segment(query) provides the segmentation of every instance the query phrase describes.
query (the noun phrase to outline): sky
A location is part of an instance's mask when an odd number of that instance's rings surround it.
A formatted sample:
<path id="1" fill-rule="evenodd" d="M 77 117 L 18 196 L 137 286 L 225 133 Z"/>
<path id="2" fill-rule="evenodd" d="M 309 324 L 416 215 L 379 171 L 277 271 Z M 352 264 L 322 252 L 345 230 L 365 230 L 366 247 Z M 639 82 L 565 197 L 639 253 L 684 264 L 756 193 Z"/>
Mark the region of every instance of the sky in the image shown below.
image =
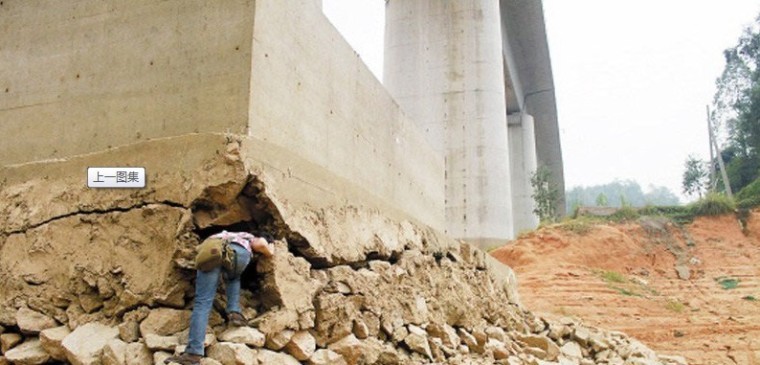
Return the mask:
<path id="1" fill-rule="evenodd" d="M 554 78 L 564 164 L 566 188 L 603 184 L 617 180 L 635 180 L 646 190 L 649 185 L 665 186 L 685 200 L 680 190 L 684 162 L 690 153 L 707 161 L 709 155 L 705 109 L 715 91 L 715 79 L 721 75 L 725 62 L 721 51 L 735 45 L 744 28 L 752 22 L 760 11 L 760 0 L 543 0 L 544 10 Z M 323 11 L 378 78 L 382 80 L 384 9 L 384 0 L 323 0 Z"/>

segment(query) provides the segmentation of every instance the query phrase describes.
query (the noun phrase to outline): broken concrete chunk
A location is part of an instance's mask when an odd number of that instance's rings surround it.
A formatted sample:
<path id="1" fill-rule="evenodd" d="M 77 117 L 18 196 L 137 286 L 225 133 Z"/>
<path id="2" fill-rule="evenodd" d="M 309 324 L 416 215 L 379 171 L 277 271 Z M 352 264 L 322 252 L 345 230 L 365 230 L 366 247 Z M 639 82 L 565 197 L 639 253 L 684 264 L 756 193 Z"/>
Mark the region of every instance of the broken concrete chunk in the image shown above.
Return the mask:
<path id="1" fill-rule="evenodd" d="M 71 333 L 71 332 L 67 326 L 58 327 L 42 330 L 39 337 L 41 344 L 47 353 L 50 354 L 53 359 L 61 361 L 66 360 L 66 354 L 62 344 L 63 339 Z"/>
<path id="2" fill-rule="evenodd" d="M 45 329 L 52 328 L 58 326 L 55 320 L 41 313 L 32 310 L 25 307 L 20 307 L 16 313 L 16 322 L 21 332 L 25 334 L 36 334 Z"/>
<path id="3" fill-rule="evenodd" d="M 312 365 L 348 365 L 344 358 L 339 354 L 331 350 L 325 349 L 319 349 L 308 359 L 307 364 Z"/>
<path id="4" fill-rule="evenodd" d="M 489 339 L 494 339 L 503 343 L 507 342 L 507 336 L 505 332 L 502 328 L 494 326 L 490 326 L 486 328 L 485 332 Z"/>
<path id="5" fill-rule="evenodd" d="M 508 358 L 510 352 L 508 348 L 504 342 L 491 338 L 485 345 L 486 351 L 491 351 L 494 357 L 494 359 L 499 360 Z"/>
<path id="6" fill-rule="evenodd" d="M 304 361 L 310 358 L 314 353 L 316 349 L 316 342 L 314 337 L 307 331 L 299 331 L 293 335 L 289 343 L 285 346 L 285 350 L 296 359 L 300 361 Z"/>
<path id="7" fill-rule="evenodd" d="M 32 365 L 45 364 L 50 360 L 50 356 L 43 348 L 39 340 L 37 339 L 33 339 L 27 341 L 20 345 L 4 353 L 5 358 L 13 364 L 26 365 Z"/>
<path id="8" fill-rule="evenodd" d="M 102 350 L 109 341 L 118 337 L 118 329 L 100 324 L 96 323 L 89 323 L 79 327 L 67 336 L 66 336 L 62 342 L 68 361 L 75 365 L 95 365 L 99 363 Z"/>
<path id="9" fill-rule="evenodd" d="M 265 335 L 258 330 L 250 327 L 239 327 L 227 329 L 219 337 L 220 341 L 244 344 L 253 347 L 263 347 L 266 341 Z"/>
<path id="10" fill-rule="evenodd" d="M 151 311 L 145 319 L 139 324 L 140 332 L 143 337 L 148 334 L 155 334 L 163 336 L 171 335 L 181 331 L 189 327 L 189 322 L 191 314 L 191 311 L 187 310 L 180 310 L 168 308 L 159 308 Z"/>

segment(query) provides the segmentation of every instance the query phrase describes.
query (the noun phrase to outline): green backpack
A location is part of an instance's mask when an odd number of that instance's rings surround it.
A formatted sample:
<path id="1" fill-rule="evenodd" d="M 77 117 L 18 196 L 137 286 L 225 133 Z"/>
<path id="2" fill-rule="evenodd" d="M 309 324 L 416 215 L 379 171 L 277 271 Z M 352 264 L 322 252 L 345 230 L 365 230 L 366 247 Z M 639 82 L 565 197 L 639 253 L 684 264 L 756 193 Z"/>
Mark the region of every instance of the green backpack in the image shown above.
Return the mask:
<path id="1" fill-rule="evenodd" d="M 196 269 L 206 272 L 221 266 L 227 270 L 232 270 L 235 263 L 236 263 L 235 252 L 230 245 L 227 240 L 211 237 L 203 241 L 197 248 L 197 253 L 195 261 Z"/>

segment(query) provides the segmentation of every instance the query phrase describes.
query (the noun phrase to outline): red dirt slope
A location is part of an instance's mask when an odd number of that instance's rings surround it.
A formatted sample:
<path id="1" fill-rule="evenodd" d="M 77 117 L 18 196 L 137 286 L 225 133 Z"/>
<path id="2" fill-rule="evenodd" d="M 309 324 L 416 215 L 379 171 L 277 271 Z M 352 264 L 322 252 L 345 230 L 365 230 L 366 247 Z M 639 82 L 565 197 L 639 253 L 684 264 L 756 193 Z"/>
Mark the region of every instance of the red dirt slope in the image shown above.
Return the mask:
<path id="1" fill-rule="evenodd" d="M 760 364 L 760 211 L 750 215 L 746 236 L 734 216 L 699 218 L 692 224 L 682 228 L 660 219 L 643 219 L 636 223 L 612 224 L 567 223 L 540 229 L 492 252 L 494 257 L 512 267 L 517 272 L 521 297 L 527 308 L 551 317 L 571 316 L 604 328 L 622 331 L 636 337 L 660 352 L 685 356 L 691 364 Z M 676 268 L 682 270 L 680 279 Z"/>

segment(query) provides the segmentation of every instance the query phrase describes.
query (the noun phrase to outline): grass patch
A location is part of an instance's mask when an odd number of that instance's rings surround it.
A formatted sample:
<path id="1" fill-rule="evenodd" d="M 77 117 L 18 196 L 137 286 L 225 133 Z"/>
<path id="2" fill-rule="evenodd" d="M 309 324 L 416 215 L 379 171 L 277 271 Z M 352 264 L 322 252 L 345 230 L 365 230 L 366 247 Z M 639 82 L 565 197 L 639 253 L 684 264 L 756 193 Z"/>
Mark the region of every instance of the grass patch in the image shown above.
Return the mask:
<path id="1" fill-rule="evenodd" d="M 757 302 L 757 298 L 751 295 L 747 295 L 747 296 L 742 297 L 742 299 L 749 301 L 755 302 L 756 300 Z"/>
<path id="2" fill-rule="evenodd" d="M 712 216 L 721 215 L 734 212 L 736 206 L 732 199 L 722 194 L 714 193 L 710 193 L 703 198 L 689 205 L 690 210 L 697 216 Z"/>
<path id="3" fill-rule="evenodd" d="M 585 235 L 591 231 L 595 223 L 589 219 L 585 218 L 574 218 L 561 223 L 558 227 L 568 232 L 571 232 L 582 236 Z"/>
<path id="4" fill-rule="evenodd" d="M 723 277 L 715 279 L 718 283 L 724 290 L 728 290 L 737 288 L 739 284 L 740 280 L 735 278 L 734 278 Z"/>
<path id="5" fill-rule="evenodd" d="M 665 306 L 665 308 L 669 310 L 674 312 L 679 313 L 683 312 L 685 308 L 684 304 L 677 300 L 668 300 L 668 301 Z"/>
<path id="6" fill-rule="evenodd" d="M 624 275 L 614 271 L 603 271 L 601 274 L 602 279 L 607 282 L 618 283 L 624 283 L 627 281 Z"/>
<path id="7" fill-rule="evenodd" d="M 617 291 L 621 294 L 627 296 L 643 297 L 642 296 L 642 295 L 634 291 L 619 287 L 614 286 L 610 286 L 610 288 Z"/>

